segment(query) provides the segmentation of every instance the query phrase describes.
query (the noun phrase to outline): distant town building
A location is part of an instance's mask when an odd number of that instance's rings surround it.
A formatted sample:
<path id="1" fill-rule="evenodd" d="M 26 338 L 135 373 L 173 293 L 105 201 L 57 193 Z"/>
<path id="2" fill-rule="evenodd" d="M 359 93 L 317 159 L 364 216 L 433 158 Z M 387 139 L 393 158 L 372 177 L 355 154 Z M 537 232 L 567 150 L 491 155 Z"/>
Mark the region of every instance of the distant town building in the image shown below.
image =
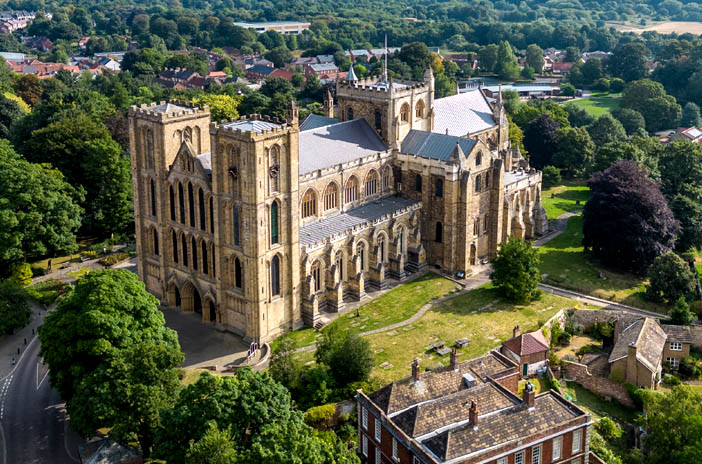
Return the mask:
<path id="1" fill-rule="evenodd" d="M 274 21 L 270 22 L 239 22 L 233 23 L 237 26 L 250 29 L 253 29 L 260 33 L 273 30 L 282 34 L 299 34 L 310 28 L 310 23 L 306 22 L 288 21 Z"/>
<path id="2" fill-rule="evenodd" d="M 67 70 L 73 73 L 79 73 L 80 69 L 78 66 L 61 63 L 47 63 L 34 59 L 35 60 L 19 62 L 8 61 L 7 64 L 11 71 L 21 74 L 33 74 L 42 79 L 53 77 L 61 70 Z"/>
<path id="3" fill-rule="evenodd" d="M 4 11 L 0 12 L 0 32 L 3 33 L 8 34 L 18 30 L 26 28 L 34 19 L 36 15 L 34 12 L 28 12 L 23 10 L 21 11 Z"/>
<path id="4" fill-rule="evenodd" d="M 678 128 L 675 133 L 667 137 L 661 139 L 661 142 L 666 143 L 672 142 L 676 140 L 687 140 L 694 143 L 702 143 L 702 130 L 694 126 L 687 128 Z"/>
<path id="5" fill-rule="evenodd" d="M 308 76 L 313 74 L 321 78 L 335 79 L 339 74 L 339 69 L 335 64 L 331 63 L 324 64 L 311 64 L 304 67 L 305 75 Z"/>

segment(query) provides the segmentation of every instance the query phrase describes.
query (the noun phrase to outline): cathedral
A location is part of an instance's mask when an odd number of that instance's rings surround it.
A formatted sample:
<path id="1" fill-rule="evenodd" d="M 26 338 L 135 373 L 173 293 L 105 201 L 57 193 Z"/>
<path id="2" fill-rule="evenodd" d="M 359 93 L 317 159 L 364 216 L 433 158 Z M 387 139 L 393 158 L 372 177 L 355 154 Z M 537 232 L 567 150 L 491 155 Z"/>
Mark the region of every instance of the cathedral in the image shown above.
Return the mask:
<path id="1" fill-rule="evenodd" d="M 419 83 L 383 77 L 358 80 L 352 72 L 336 84 L 336 105 L 331 93 L 326 94 L 325 116 L 311 115 L 300 124 L 294 102 L 285 120 L 253 115 L 230 121 L 211 122 L 209 109 L 180 101 L 131 107 L 129 125 L 139 275 L 149 291 L 170 307 L 201 314 L 202 321 L 260 343 L 269 341 L 285 331 L 318 324 L 320 312 L 334 312 L 429 266 L 454 275 L 470 275 L 478 266 L 495 256 L 498 245 L 512 235 L 527 240 L 545 233 L 547 222 L 541 203 L 541 172 L 531 169 L 516 147 L 510 146 L 508 124 L 500 93 L 492 101 L 478 89 L 435 100 L 433 75 L 429 68 Z"/>

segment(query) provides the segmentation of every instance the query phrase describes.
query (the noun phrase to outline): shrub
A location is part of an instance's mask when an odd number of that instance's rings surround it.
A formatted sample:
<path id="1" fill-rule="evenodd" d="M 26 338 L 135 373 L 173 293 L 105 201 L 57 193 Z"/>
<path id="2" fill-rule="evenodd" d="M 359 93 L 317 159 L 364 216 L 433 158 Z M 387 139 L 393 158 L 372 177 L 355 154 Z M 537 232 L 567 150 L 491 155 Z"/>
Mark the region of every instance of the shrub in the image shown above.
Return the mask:
<path id="1" fill-rule="evenodd" d="M 533 247 L 531 242 L 517 239 L 511 236 L 507 242 L 500 244 L 496 257 L 493 261 L 493 271 L 490 275 L 491 281 L 503 297 L 513 302 L 520 303 L 526 303 L 537 299 L 540 294 L 538 284 L 541 278 L 539 267 L 539 259 L 537 250 Z"/>
<path id="2" fill-rule="evenodd" d="M 556 185 L 559 185 L 562 181 L 561 171 L 557 167 L 549 165 L 544 167 L 542 173 L 542 180 L 543 188 L 550 188 Z"/>
<path id="3" fill-rule="evenodd" d="M 328 429 L 333 425 L 333 421 L 336 410 L 336 403 L 330 403 L 324 405 L 313 407 L 307 410 L 304 414 L 304 420 L 307 425 L 320 429 Z"/>
<path id="4" fill-rule="evenodd" d="M 101 254 L 111 253 L 113 248 L 109 240 L 105 240 L 105 241 L 93 244 L 89 247 L 88 251 L 92 251 L 97 255 L 103 255 Z"/>
<path id="5" fill-rule="evenodd" d="M 673 309 L 671 310 L 670 315 L 671 323 L 677 325 L 689 325 L 693 323 L 696 318 L 695 314 L 691 312 L 684 298 L 685 297 L 680 297 L 676 302 Z"/>
<path id="6" fill-rule="evenodd" d="M 554 350 L 549 350 L 549 356 L 548 361 L 549 365 L 552 369 L 557 366 L 560 366 L 560 361 L 557 356 Z"/>
<path id="7" fill-rule="evenodd" d="M 295 391 L 294 397 L 301 409 L 305 409 L 324 404 L 329 403 L 334 395 L 335 382 L 327 367 L 323 365 L 318 365 L 305 370 Z"/>
<path id="8" fill-rule="evenodd" d="M 114 265 L 129 258 L 129 254 L 121 252 L 119 253 L 115 253 L 102 258 L 99 262 L 105 266 L 105 267 L 109 267 Z"/>
<path id="9" fill-rule="evenodd" d="M 630 397 L 636 406 L 637 410 L 642 411 L 643 409 L 645 398 L 645 392 L 643 389 L 639 388 L 634 385 L 630 383 L 625 383 L 624 385 Z"/>
<path id="10" fill-rule="evenodd" d="M 0 281 L 0 334 L 10 334 L 15 330 L 23 327 L 30 322 L 32 315 L 27 299 L 27 293 L 24 288 L 18 285 L 10 279 L 4 281 Z"/>
<path id="11" fill-rule="evenodd" d="M 663 381 L 667 384 L 673 386 L 680 385 L 681 383 L 680 379 L 676 376 L 672 374 L 665 374 L 664 377 Z"/>
<path id="12" fill-rule="evenodd" d="M 623 432 L 619 427 L 613 420 L 608 417 L 602 417 L 595 425 L 596 430 L 604 439 L 608 440 L 612 440 L 621 437 Z"/>
<path id="13" fill-rule="evenodd" d="M 32 271 L 31 267 L 28 263 L 24 262 L 14 266 L 10 280 L 21 287 L 25 287 L 32 283 Z"/>
<path id="14" fill-rule="evenodd" d="M 649 283 L 646 290 L 647 297 L 653 301 L 664 301 L 670 304 L 682 297 L 689 295 L 695 288 L 696 280 L 688 263 L 681 257 L 673 252 L 669 252 L 656 257 L 653 262 L 648 271 Z"/>
<path id="15" fill-rule="evenodd" d="M 566 346 L 570 344 L 572 337 L 571 333 L 566 332 L 564 332 L 560 334 L 559 342 L 561 345 Z"/>
<path id="16" fill-rule="evenodd" d="M 70 288 L 70 285 L 53 279 L 51 279 L 36 284 L 26 288 L 26 291 L 29 296 L 40 303 L 47 306 L 52 304 Z"/>
<path id="17" fill-rule="evenodd" d="M 593 86 L 593 90 L 595 90 L 605 92 L 609 90 L 610 86 L 610 82 L 608 79 L 604 78 L 600 78 L 595 82 Z"/>
<path id="18" fill-rule="evenodd" d="M 355 334 L 343 333 L 337 329 L 331 329 L 324 333 L 324 338 L 320 341 L 315 355 L 316 361 L 329 367 L 330 372 L 338 387 L 344 387 L 350 383 L 367 380 L 374 365 L 373 354 L 368 341 Z"/>
<path id="19" fill-rule="evenodd" d="M 554 379 L 551 380 L 551 389 L 557 392 L 557 393 L 561 393 L 561 385 L 559 380 L 554 378 Z"/>
<path id="20" fill-rule="evenodd" d="M 93 259 L 97 257 L 98 253 L 94 250 L 86 250 L 81 252 L 81 257 L 87 259 Z"/>
<path id="21" fill-rule="evenodd" d="M 623 91 L 625 87 L 626 84 L 624 80 L 619 78 L 615 78 L 610 81 L 609 91 L 613 93 L 618 93 Z"/>
<path id="22" fill-rule="evenodd" d="M 589 344 L 583 346 L 577 350 L 576 355 L 581 358 L 584 354 L 591 353 L 598 353 L 602 352 L 602 349 L 598 346 L 593 344 Z"/>
<path id="23" fill-rule="evenodd" d="M 550 342 L 551 346 L 554 346 L 558 344 L 561 336 L 563 332 L 562 331 L 561 327 L 557 324 L 553 324 L 551 328 L 551 338 Z"/>
<path id="24" fill-rule="evenodd" d="M 696 359 L 690 356 L 686 356 L 680 361 L 679 372 L 682 375 L 689 378 L 694 378 L 696 379 L 702 377 L 702 370 L 700 368 Z"/>

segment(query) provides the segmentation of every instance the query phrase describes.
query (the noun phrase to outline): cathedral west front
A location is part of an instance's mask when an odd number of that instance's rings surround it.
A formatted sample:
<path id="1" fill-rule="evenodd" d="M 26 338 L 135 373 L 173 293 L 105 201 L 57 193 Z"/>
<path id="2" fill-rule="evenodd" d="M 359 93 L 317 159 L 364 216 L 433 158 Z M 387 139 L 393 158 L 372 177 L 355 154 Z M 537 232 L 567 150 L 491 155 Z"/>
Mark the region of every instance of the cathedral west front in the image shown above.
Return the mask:
<path id="1" fill-rule="evenodd" d="M 312 115 L 300 124 L 294 103 L 285 121 L 254 115 L 231 121 L 211 122 L 208 108 L 181 102 L 144 105 L 130 109 L 129 123 L 139 275 L 149 291 L 169 306 L 201 314 L 203 321 L 238 334 L 251 341 L 267 342 L 289 329 L 316 325 L 321 311 L 334 312 L 429 266 L 448 273 L 469 275 L 480 263 L 495 256 L 499 244 L 511 236 L 529 239 L 545 233 L 548 222 L 541 204 L 541 172 L 533 170 L 509 141 L 509 128 L 500 95 L 492 102 L 478 89 L 435 100 L 434 78 L 430 68 L 419 83 L 380 77 L 358 81 L 352 73 L 336 85 L 336 106 L 330 93 L 325 101 L 325 116 Z"/>

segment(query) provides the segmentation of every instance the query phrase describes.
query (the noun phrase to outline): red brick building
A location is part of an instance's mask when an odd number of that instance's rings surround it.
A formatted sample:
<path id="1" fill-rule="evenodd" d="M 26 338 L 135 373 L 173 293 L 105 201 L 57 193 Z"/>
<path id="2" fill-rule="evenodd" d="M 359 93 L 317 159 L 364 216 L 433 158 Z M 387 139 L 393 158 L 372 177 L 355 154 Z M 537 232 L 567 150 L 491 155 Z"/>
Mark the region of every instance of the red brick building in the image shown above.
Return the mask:
<path id="1" fill-rule="evenodd" d="M 388 385 L 369 395 L 359 391 L 357 396 L 358 408 L 359 451 L 369 464 L 401 463 L 414 464 L 437 464 L 441 463 L 470 464 L 588 464 L 590 415 L 551 390 L 536 396 L 533 391 L 525 391 L 522 397 L 516 395 L 519 376 L 519 367 L 497 351 L 458 364 L 454 349 L 449 367 L 420 373 L 418 361 L 413 362 L 412 376 Z"/>
<path id="2" fill-rule="evenodd" d="M 529 333 L 522 334 L 518 325 L 513 328 L 513 337 L 503 343 L 500 349 L 501 353 L 509 358 L 520 366 L 521 375 L 525 377 L 529 375 L 534 375 L 540 368 L 545 368 L 548 357 L 549 344 L 540 330 Z"/>

